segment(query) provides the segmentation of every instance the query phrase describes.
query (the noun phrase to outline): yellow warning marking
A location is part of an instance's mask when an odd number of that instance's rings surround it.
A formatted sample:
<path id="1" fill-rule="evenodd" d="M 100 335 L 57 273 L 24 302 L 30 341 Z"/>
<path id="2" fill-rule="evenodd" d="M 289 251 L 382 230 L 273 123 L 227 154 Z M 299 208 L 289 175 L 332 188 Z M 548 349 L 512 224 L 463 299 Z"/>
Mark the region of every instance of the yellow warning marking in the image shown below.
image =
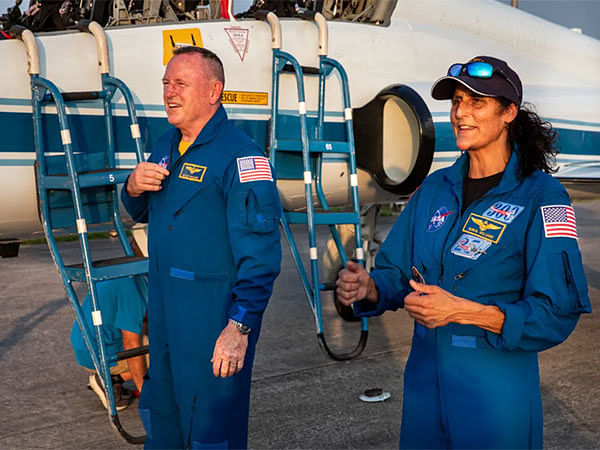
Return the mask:
<path id="1" fill-rule="evenodd" d="M 173 51 L 179 47 L 190 46 L 203 47 L 201 32 L 198 28 L 187 28 L 183 29 L 162 30 L 163 38 L 163 65 L 167 65 L 173 55 Z"/>
<path id="2" fill-rule="evenodd" d="M 268 105 L 268 93 L 264 92 L 256 92 L 234 91 L 223 91 L 221 101 L 225 104 L 235 104 L 258 105 Z"/>

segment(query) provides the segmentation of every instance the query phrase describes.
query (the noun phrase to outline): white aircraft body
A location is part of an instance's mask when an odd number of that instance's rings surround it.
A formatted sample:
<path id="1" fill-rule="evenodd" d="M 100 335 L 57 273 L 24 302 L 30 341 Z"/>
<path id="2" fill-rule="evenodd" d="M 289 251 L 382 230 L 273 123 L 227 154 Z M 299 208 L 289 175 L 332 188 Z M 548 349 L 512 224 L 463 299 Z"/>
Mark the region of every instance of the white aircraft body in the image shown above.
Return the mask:
<path id="1" fill-rule="evenodd" d="M 524 100 L 535 104 L 540 115 L 559 131 L 561 153 L 557 162 L 571 180 L 594 179 L 599 173 L 588 165 L 600 161 L 600 41 L 491 0 L 371 0 L 370 21 L 328 20 L 329 56 L 339 61 L 348 73 L 355 129 L 361 203 L 392 202 L 414 190 L 428 172 L 453 162 L 458 155 L 449 121 L 450 102 L 434 101 L 430 95 L 431 86 L 454 62 L 465 62 L 475 55 L 492 55 L 506 60 L 520 75 L 524 85 Z M 163 106 L 161 80 L 170 53 L 175 46 L 197 44 L 215 51 L 224 63 L 226 79 L 224 105 L 229 116 L 264 149 L 268 141 L 268 122 L 271 116 L 272 78 L 271 29 L 267 23 L 256 19 L 230 20 L 225 19 L 106 27 L 112 75 L 127 83 L 134 96 L 146 152 L 150 152 L 157 139 L 168 125 Z M 26 50 L 21 40 L 0 40 L 0 60 L 3 66 L 0 81 L 0 238 L 40 231 L 35 187 L 31 97 Z M 63 92 L 101 90 L 94 37 L 87 33 L 66 31 L 37 34 L 42 76 L 54 82 Z M 282 50 L 294 55 L 304 67 L 318 67 L 318 36 L 316 24 L 296 18 L 281 18 Z M 100 104 L 88 103 L 67 109 L 73 116 L 73 139 L 78 151 L 101 151 L 104 141 L 100 126 L 103 113 Z M 348 182 L 343 161 L 329 154 L 323 187 L 332 206 L 348 203 Z M 282 121 L 281 133 L 292 136 L 298 132 L 298 103 L 295 78 L 290 74 L 282 77 L 279 109 L 287 119 Z M 114 96 L 118 163 L 131 167 L 135 160 L 123 98 Z M 338 80 L 331 76 L 327 88 L 325 135 L 335 136 L 343 130 L 343 110 Z M 279 187 L 284 206 L 289 209 L 301 208 L 304 203 L 304 182 L 280 176 Z M 45 107 L 49 132 L 44 138 L 49 150 L 61 151 L 60 136 L 52 105 Z M 314 118 L 317 108 L 317 76 L 305 76 L 307 112 Z M 435 152 L 431 161 L 433 129 L 435 129 Z M 582 177 L 577 167 L 592 172 Z"/>

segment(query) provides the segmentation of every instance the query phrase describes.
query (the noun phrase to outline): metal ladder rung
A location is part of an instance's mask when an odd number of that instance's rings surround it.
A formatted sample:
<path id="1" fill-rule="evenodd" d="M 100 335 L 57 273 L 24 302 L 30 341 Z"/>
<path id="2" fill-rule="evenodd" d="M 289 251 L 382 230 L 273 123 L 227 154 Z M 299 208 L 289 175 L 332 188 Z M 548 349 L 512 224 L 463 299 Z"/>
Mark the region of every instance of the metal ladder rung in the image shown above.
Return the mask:
<path id="1" fill-rule="evenodd" d="M 91 274 L 93 280 L 96 281 L 128 277 L 136 275 L 143 275 L 148 273 L 149 264 L 147 258 L 132 256 L 121 257 L 95 261 L 92 263 Z M 85 270 L 83 263 L 76 264 L 65 266 L 65 270 L 70 280 L 77 282 L 86 282 Z"/>
<path id="2" fill-rule="evenodd" d="M 360 224 L 360 218 L 356 213 L 328 212 L 313 213 L 313 223 L 316 225 L 328 225 L 351 224 Z M 308 224 L 308 216 L 306 213 L 294 212 L 284 212 L 287 223 Z"/>
<path id="3" fill-rule="evenodd" d="M 129 359 L 131 358 L 148 354 L 149 350 L 149 346 L 142 346 L 140 347 L 134 348 L 126 350 L 119 352 L 117 352 L 115 357 L 109 359 L 109 363 L 113 363 L 119 361 Z"/>
<path id="4" fill-rule="evenodd" d="M 62 100 L 65 102 L 87 101 L 90 100 L 98 100 L 106 97 L 106 93 L 103 91 L 80 91 L 76 92 L 61 92 Z M 55 103 L 55 99 L 50 94 L 46 94 L 40 102 L 47 103 Z"/>
<path id="5" fill-rule="evenodd" d="M 302 73 L 304 75 L 319 75 L 319 69 L 318 67 L 306 66 L 301 65 Z M 282 72 L 295 74 L 295 72 L 293 67 L 290 63 L 286 63 L 281 70 Z"/>
<path id="6" fill-rule="evenodd" d="M 350 154 L 350 147 L 348 142 L 344 141 L 325 141 L 309 140 L 309 153 L 343 153 Z M 277 139 L 275 150 L 289 152 L 302 152 L 302 140 L 295 140 Z"/>
<path id="7" fill-rule="evenodd" d="M 105 169 L 86 172 L 82 172 L 78 173 L 78 183 L 80 188 L 85 188 L 112 185 L 124 183 L 131 172 L 131 169 Z M 71 177 L 67 175 L 47 175 L 43 177 L 43 187 L 47 189 L 70 189 L 73 185 Z"/>

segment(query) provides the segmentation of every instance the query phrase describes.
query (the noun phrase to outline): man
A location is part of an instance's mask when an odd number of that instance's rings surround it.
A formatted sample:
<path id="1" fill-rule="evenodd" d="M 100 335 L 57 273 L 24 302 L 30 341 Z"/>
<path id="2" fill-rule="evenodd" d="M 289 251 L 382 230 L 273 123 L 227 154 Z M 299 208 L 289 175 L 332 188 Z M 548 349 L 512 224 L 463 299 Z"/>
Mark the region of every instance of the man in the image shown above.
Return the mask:
<path id="1" fill-rule="evenodd" d="M 134 278 L 119 278 L 100 282 L 96 284 L 100 309 L 102 313 L 103 323 L 102 330 L 108 358 L 121 351 L 140 347 L 142 343 L 143 320 L 146 312 L 146 301 L 139 291 Z M 133 380 L 138 391 L 142 391 L 143 377 L 146 372 L 146 362 L 143 356 L 120 361 L 111 367 L 111 372 L 117 410 L 123 410 L 133 401 L 134 397 L 129 391 L 122 386 L 124 381 Z M 90 371 L 88 386 L 98 396 L 104 407 L 108 408 L 104 391 L 99 377 L 95 370 L 93 363 L 82 336 L 79 326 L 76 321 L 72 328 L 70 337 L 76 359 L 79 364 Z M 90 298 L 87 294 L 82 305 L 82 310 L 90 331 L 93 327 Z M 92 345 L 97 346 L 94 338 Z"/>
<path id="2" fill-rule="evenodd" d="M 262 317 L 280 268 L 281 251 L 278 225 L 281 213 L 281 206 L 269 163 L 257 146 L 229 122 L 220 101 L 224 80 L 222 63 L 215 54 L 203 48 L 185 47 L 175 51 L 163 77 L 163 97 L 169 122 L 173 127 L 158 142 L 148 162 L 139 163 L 130 176 L 122 195 L 123 202 L 134 219 L 149 222 L 149 314 L 150 366 L 140 400 L 140 415 L 148 433 L 147 448 L 246 448 L 251 370 Z"/>

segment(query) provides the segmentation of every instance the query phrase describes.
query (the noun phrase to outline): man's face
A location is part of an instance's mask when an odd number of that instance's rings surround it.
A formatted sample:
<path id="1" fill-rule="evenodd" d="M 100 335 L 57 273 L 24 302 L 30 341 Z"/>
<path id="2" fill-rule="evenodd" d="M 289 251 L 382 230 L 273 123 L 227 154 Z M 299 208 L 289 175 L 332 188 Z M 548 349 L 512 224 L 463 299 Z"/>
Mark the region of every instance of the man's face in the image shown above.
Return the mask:
<path id="1" fill-rule="evenodd" d="M 195 136 L 214 113 L 215 105 L 219 98 L 220 94 L 217 81 L 211 78 L 206 62 L 202 56 L 197 54 L 184 54 L 173 57 L 167 66 L 163 80 L 163 99 L 169 123 L 181 130 L 184 135 L 188 133 Z"/>

